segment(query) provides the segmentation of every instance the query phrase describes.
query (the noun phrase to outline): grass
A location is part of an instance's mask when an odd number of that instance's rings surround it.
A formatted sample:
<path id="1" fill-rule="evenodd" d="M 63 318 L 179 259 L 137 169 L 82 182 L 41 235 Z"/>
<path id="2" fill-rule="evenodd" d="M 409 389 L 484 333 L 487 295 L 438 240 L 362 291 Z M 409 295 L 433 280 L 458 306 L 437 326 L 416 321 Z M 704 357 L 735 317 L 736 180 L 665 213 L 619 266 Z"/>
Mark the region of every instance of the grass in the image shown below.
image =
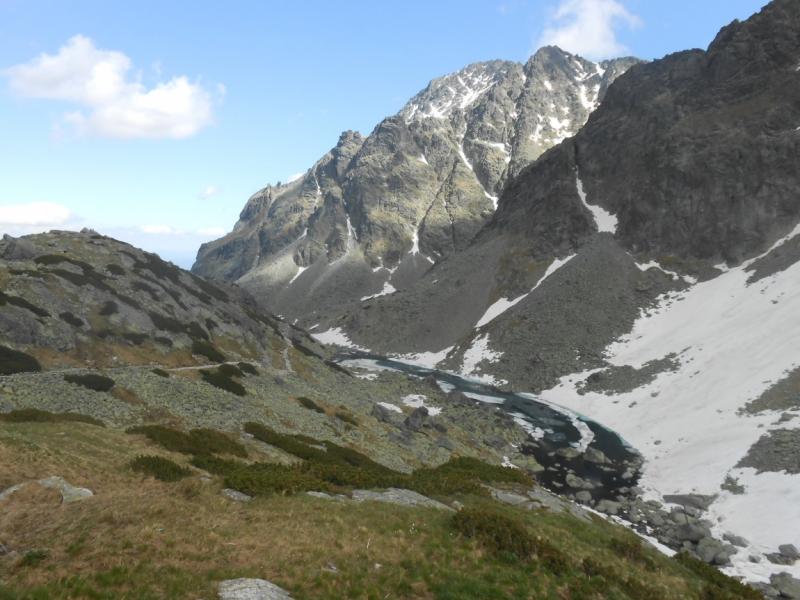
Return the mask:
<path id="1" fill-rule="evenodd" d="M 115 386 L 115 381 L 108 377 L 96 374 L 66 374 L 63 376 L 65 381 L 75 384 L 94 391 L 103 392 L 109 391 Z"/>
<path id="2" fill-rule="evenodd" d="M 0 345 L 0 375 L 9 375 L 17 373 L 30 372 L 39 372 L 42 370 L 39 362 L 32 356 L 20 351 Z"/>
<path id="3" fill-rule="evenodd" d="M 130 464 L 130 468 L 135 472 L 150 476 L 165 482 L 174 482 L 184 478 L 191 474 L 190 470 L 180 466 L 171 460 L 160 456 L 147 456 L 143 455 L 135 458 Z"/>
<path id="4" fill-rule="evenodd" d="M 18 409 L 5 413 L 0 413 L 0 420 L 9 423 L 54 423 L 77 422 L 88 424 L 101 427 L 105 426 L 103 422 L 93 417 L 77 413 L 56 413 L 30 408 L 25 409 Z"/>
<path id="5" fill-rule="evenodd" d="M 711 574 L 645 548 L 657 567 L 651 571 L 637 561 L 627 561 L 609 548 L 609 540 L 630 535 L 621 528 L 599 519 L 586 523 L 564 513 L 524 510 L 495 503 L 486 497 L 461 496 L 467 510 L 492 510 L 522 526 L 538 545 L 533 560 L 520 560 L 491 551 L 478 539 L 457 532 L 450 513 L 432 509 L 396 507 L 373 503 L 339 503 L 298 495 L 277 495 L 236 506 L 221 495 L 219 483 L 204 484 L 193 478 L 167 484 L 125 468 L 137 456 L 159 452 L 145 440 L 113 430 L 76 425 L 0 423 L 0 481 L 14 482 L 58 473 L 74 484 L 102 491 L 89 501 L 61 507 L 21 495 L 6 502 L 0 512 L 0 529 L 9 548 L 48 549 L 47 560 L 24 568 L 3 568 L 0 600 L 93 598 L 102 599 L 213 598 L 219 581 L 239 577 L 262 577 L 290 591 L 295 598 L 336 599 L 423 598 L 433 600 L 546 599 L 695 600 L 714 598 L 717 577 L 727 578 L 715 571 Z M 540 541 L 547 541 L 569 560 L 566 569 L 553 568 L 541 559 Z M 180 455 L 171 456 L 180 467 Z"/>
<path id="6" fill-rule="evenodd" d="M 195 429 L 185 432 L 162 425 L 147 425 L 127 429 L 127 433 L 144 435 L 150 440 L 158 444 L 165 449 L 170 451 L 193 455 L 226 454 L 241 457 L 247 457 L 247 452 L 244 446 L 226 434 L 220 431 L 204 428 Z"/>

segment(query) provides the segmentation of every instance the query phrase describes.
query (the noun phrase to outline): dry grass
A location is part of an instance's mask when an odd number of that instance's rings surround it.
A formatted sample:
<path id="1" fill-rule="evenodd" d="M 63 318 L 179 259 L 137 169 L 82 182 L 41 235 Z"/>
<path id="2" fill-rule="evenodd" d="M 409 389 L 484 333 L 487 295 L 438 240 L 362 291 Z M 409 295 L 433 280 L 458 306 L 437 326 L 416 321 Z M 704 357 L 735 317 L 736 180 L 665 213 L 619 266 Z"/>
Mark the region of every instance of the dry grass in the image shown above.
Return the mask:
<path id="1" fill-rule="evenodd" d="M 573 580 L 549 572 L 544 564 L 523 565 L 495 558 L 474 541 L 460 537 L 452 527 L 450 513 L 428 509 L 411 509 L 371 503 L 337 503 L 301 495 L 263 497 L 246 504 L 234 503 L 220 494 L 220 480 L 205 482 L 197 474 L 177 483 L 164 483 L 132 473 L 127 464 L 138 454 L 160 455 L 187 466 L 187 457 L 165 451 L 137 436 L 82 424 L 0 424 L 0 487 L 52 475 L 61 475 L 71 483 L 94 490 L 94 498 L 62 506 L 56 493 L 32 487 L 0 503 L 0 542 L 17 551 L 45 551 L 47 556 L 34 566 L 22 567 L 19 559 L 0 559 L 0 581 L 22 590 L 45 585 L 43 598 L 81 597 L 86 586 L 99 598 L 213 598 L 216 580 L 242 576 L 262 577 L 291 590 L 296 598 L 434 598 L 438 600 L 492 598 L 571 598 L 634 597 L 625 595 L 572 595 Z M 655 569 L 646 569 L 638 563 L 624 563 L 604 546 L 613 536 L 629 535 L 606 523 L 585 524 L 567 516 L 538 512 L 514 512 L 538 538 L 551 540 L 577 565 L 570 577 L 587 580 L 579 566 L 585 556 L 609 561 L 610 567 L 647 583 L 650 598 L 699 598 L 699 580 L 675 562 L 654 554 Z M 463 502 L 481 507 L 491 500 L 466 497 Z M 516 511 L 493 504 L 496 510 Z"/>

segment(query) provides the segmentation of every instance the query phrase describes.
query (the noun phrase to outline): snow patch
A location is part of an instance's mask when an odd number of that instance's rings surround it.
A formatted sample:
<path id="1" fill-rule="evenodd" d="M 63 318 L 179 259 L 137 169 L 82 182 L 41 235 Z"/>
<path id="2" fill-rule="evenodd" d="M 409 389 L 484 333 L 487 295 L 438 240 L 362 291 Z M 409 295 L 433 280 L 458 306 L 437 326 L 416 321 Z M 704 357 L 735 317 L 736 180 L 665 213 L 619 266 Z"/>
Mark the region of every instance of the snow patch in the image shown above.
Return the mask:
<path id="1" fill-rule="evenodd" d="M 295 280 L 297 280 L 308 267 L 300 266 L 299 266 L 298 270 L 288 283 L 287 285 L 291 285 Z"/>
<path id="2" fill-rule="evenodd" d="M 442 409 L 441 408 L 428 405 L 426 402 L 428 399 L 425 395 L 419 394 L 413 394 L 402 397 L 402 401 L 404 405 L 413 408 L 425 407 L 427 409 L 429 416 L 436 416 L 442 413 Z"/>
<path id="3" fill-rule="evenodd" d="M 464 352 L 461 371 L 464 376 L 472 377 L 479 381 L 491 384 L 500 384 L 504 383 L 489 375 L 477 373 L 478 365 L 484 362 L 492 363 L 500 359 L 505 354 L 501 351 L 494 351 L 489 349 L 489 333 L 475 337 L 469 349 Z"/>
<path id="4" fill-rule="evenodd" d="M 607 232 L 615 234 L 617 229 L 618 221 L 617 217 L 599 206 L 588 204 L 582 182 L 576 168 L 576 181 L 577 191 L 582 203 L 592 214 L 599 232 Z"/>
<path id="5" fill-rule="evenodd" d="M 386 402 L 377 402 L 378 405 L 388 410 L 402 414 L 404 414 L 403 413 L 402 409 L 398 406 L 394 404 Z"/>
<path id="6" fill-rule="evenodd" d="M 397 292 L 396 288 L 388 281 L 383 284 L 384 285 L 381 291 L 375 294 L 366 296 L 361 298 L 360 301 L 362 302 L 379 297 L 383 296 L 390 295 Z"/>
<path id="7" fill-rule="evenodd" d="M 334 345 L 366 352 L 370 351 L 363 347 L 358 346 L 351 341 L 345 331 L 341 328 L 337 327 L 318 333 L 312 333 L 311 336 L 323 344 Z"/>
<path id="8" fill-rule="evenodd" d="M 392 358 L 417 366 L 434 369 L 438 363 L 442 362 L 453 349 L 455 347 L 451 346 L 437 352 L 424 352 L 411 354 L 397 355 L 392 356 Z"/>

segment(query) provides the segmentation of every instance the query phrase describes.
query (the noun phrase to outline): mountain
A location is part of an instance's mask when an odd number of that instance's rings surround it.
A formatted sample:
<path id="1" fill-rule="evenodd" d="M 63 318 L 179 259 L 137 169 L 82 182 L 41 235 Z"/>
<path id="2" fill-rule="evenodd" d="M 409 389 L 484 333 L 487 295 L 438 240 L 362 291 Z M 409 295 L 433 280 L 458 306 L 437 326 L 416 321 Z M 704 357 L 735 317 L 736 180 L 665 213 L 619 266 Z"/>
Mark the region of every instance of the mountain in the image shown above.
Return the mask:
<path id="1" fill-rule="evenodd" d="M 524 64 L 505 61 L 478 63 L 434 81 L 407 103 L 398 114 L 382 121 L 366 139 L 355 132 L 343 132 L 337 145 L 301 177 L 292 182 L 264 188 L 249 199 L 233 231 L 221 239 L 201 246 L 193 273 L 239 283 L 275 312 L 312 326 L 317 311 L 327 314 L 336 306 L 354 303 L 364 297 L 389 294 L 412 284 L 442 258 L 464 249 L 493 215 L 505 183 L 549 148 L 577 132 L 604 96 L 610 83 L 637 60 L 629 58 L 594 63 L 551 46 L 541 49 Z"/>
<path id="2" fill-rule="evenodd" d="M 800 536 L 786 524 L 800 522 L 800 476 L 796 465 L 799 355 L 797 351 L 800 260 L 800 3 L 775 0 L 750 19 L 725 26 L 707 49 L 681 52 L 632 68 L 610 86 L 603 102 L 577 134 L 551 149 L 506 184 L 494 216 L 465 249 L 435 264 L 415 285 L 393 295 L 371 299 L 320 322 L 318 338 L 397 355 L 513 388 L 536 392 L 540 398 L 566 406 L 612 427 L 646 456 L 642 485 L 651 497 L 692 493 L 710 498 L 706 511 L 719 533 L 734 532 L 750 541 L 734 558 L 734 570 L 759 579 L 786 567 L 774 563 L 778 545 L 800 544 Z"/>

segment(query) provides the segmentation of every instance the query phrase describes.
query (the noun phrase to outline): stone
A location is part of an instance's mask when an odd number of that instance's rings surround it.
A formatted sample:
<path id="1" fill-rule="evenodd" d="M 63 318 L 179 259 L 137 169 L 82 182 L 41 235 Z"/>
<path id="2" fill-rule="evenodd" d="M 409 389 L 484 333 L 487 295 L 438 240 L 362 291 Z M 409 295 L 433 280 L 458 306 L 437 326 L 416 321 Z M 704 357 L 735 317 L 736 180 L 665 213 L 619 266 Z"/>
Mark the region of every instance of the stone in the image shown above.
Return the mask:
<path id="1" fill-rule="evenodd" d="M 560 448 L 556 451 L 556 455 L 565 459 L 570 460 L 574 459 L 580 456 L 581 454 L 580 450 L 572 447 L 564 447 Z"/>
<path id="2" fill-rule="evenodd" d="M 417 432 L 421 430 L 429 414 L 427 408 L 422 406 L 413 410 L 408 417 L 404 420 L 404 425 L 408 430 Z"/>
<path id="3" fill-rule="evenodd" d="M 605 499 L 598 501 L 595 507 L 599 512 L 610 515 L 617 515 L 621 507 L 620 503 Z"/>
<path id="4" fill-rule="evenodd" d="M 710 536 L 710 530 L 708 527 L 698 523 L 690 523 L 678 526 L 675 530 L 675 536 L 678 540 L 683 541 L 700 542 L 702 539 Z"/>
<path id="5" fill-rule="evenodd" d="M 397 505 L 434 508 L 439 510 L 454 511 L 454 509 L 442 503 L 410 490 L 395 488 L 390 488 L 382 492 L 368 490 L 353 490 L 352 495 L 352 499 L 357 502 L 371 501 L 388 503 Z"/>
<path id="6" fill-rule="evenodd" d="M 374 403 L 370 412 L 370 415 L 376 419 L 381 422 L 392 422 L 392 414 L 390 410 L 380 404 Z"/>
<path id="7" fill-rule="evenodd" d="M 726 533 L 723 535 L 723 539 L 733 545 L 739 547 L 746 547 L 750 544 L 745 538 L 730 533 Z"/>
<path id="8" fill-rule="evenodd" d="M 568 473 L 565 478 L 565 482 L 569 487 L 577 489 L 594 489 L 595 485 L 591 482 L 571 473 Z"/>
<path id="9" fill-rule="evenodd" d="M 514 506 L 526 505 L 532 501 L 528 497 L 518 494 L 501 490 L 493 489 L 490 488 L 492 496 L 497 501 Z"/>
<path id="10" fill-rule="evenodd" d="M 711 503 L 716 499 L 716 495 L 686 494 L 673 494 L 671 495 L 663 495 L 664 503 L 677 504 L 687 507 L 691 507 L 703 511 L 707 510 Z"/>
<path id="11" fill-rule="evenodd" d="M 710 537 L 705 537 L 698 542 L 695 552 L 700 559 L 709 564 L 720 566 L 728 564 L 732 555 L 736 552 L 733 547 Z"/>
<path id="12" fill-rule="evenodd" d="M 587 448 L 584 454 L 584 459 L 589 462 L 600 464 L 607 464 L 610 462 L 606 455 L 601 451 L 591 447 Z"/>
<path id="13" fill-rule="evenodd" d="M 249 502 L 254 498 L 237 490 L 229 488 L 226 488 L 221 491 L 223 495 L 231 500 L 244 503 Z"/>
<path id="14" fill-rule="evenodd" d="M 800 553 L 796 547 L 792 544 L 783 544 L 778 547 L 778 550 L 781 555 L 787 558 L 796 560 L 796 559 L 800 558 Z"/>
<path id="15" fill-rule="evenodd" d="M 272 583 L 262 579 L 256 579 L 242 578 L 240 579 L 227 580 L 219 583 L 218 594 L 219 600 L 291 600 L 290 594 L 285 590 Z"/>
<path id="16" fill-rule="evenodd" d="M 61 477 L 55 476 L 39 480 L 37 483 L 43 487 L 51 489 L 56 489 L 62 494 L 62 503 L 67 504 L 84 500 L 93 496 L 94 494 L 90 489 L 73 486 Z"/>
<path id="17" fill-rule="evenodd" d="M 780 597 L 792 599 L 800 599 L 800 580 L 791 576 L 789 573 L 784 572 L 772 575 L 769 582 L 778 590 Z"/>
<path id="18" fill-rule="evenodd" d="M 584 504 L 588 504 L 588 503 L 592 502 L 593 498 L 590 492 L 585 490 L 581 490 L 575 494 L 576 500 Z"/>
<path id="19" fill-rule="evenodd" d="M 348 500 L 347 496 L 340 494 L 333 495 L 318 491 L 309 491 L 305 493 L 309 496 L 320 499 L 331 500 L 329 501 L 345 502 Z"/>

